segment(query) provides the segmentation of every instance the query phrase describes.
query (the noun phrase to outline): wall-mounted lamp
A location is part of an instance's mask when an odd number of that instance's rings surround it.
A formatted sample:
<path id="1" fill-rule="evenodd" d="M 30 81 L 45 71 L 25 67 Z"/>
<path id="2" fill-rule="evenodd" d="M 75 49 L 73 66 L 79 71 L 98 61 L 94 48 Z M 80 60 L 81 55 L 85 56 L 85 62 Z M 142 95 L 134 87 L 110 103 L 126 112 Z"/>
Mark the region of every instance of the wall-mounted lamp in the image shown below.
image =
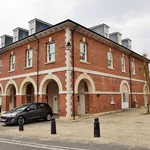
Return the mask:
<path id="1" fill-rule="evenodd" d="M 66 45 L 66 47 L 69 51 L 71 49 L 71 45 L 69 41 L 68 41 Z"/>

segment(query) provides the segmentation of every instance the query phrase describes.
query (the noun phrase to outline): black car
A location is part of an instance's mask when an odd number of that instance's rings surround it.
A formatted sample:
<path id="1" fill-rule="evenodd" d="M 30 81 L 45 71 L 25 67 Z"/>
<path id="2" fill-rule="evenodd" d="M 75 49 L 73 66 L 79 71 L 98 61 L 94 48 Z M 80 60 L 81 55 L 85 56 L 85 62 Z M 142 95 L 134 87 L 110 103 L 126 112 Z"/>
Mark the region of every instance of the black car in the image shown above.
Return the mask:
<path id="1" fill-rule="evenodd" d="M 7 112 L 6 112 L 0 116 L 0 121 L 3 123 L 8 124 L 12 124 L 19 123 L 19 120 L 22 119 L 23 119 L 23 123 L 34 120 L 44 119 L 48 121 L 50 121 L 52 117 L 53 114 L 52 109 L 47 103 L 26 103 L 28 104 L 23 104 Z"/>

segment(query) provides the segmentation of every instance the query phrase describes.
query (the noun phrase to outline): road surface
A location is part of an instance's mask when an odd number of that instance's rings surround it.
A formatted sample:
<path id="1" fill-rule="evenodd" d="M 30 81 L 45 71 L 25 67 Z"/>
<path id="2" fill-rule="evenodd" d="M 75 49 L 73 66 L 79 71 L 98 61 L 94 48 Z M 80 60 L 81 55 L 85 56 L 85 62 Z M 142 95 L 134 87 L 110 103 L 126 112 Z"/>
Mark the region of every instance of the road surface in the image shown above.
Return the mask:
<path id="1" fill-rule="evenodd" d="M 141 149 L 128 147 L 118 146 L 111 145 L 95 144 L 91 143 L 87 144 L 77 143 L 70 143 L 64 142 L 62 143 L 58 141 L 48 141 L 43 143 L 42 141 L 27 141 L 27 139 L 18 140 L 14 140 L 6 138 L 0 138 L 0 150 L 43 150 L 41 149 L 46 150 L 148 150 L 146 149 Z"/>

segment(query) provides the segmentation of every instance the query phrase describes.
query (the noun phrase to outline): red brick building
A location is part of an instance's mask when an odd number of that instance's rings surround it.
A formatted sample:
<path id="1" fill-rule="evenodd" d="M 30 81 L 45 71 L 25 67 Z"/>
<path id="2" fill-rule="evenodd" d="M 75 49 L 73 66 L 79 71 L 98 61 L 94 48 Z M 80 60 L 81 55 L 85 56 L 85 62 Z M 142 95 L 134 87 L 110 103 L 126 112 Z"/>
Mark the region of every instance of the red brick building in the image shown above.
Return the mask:
<path id="1" fill-rule="evenodd" d="M 114 34 L 110 34 L 106 31 L 104 35 L 99 34 L 94 28 L 89 29 L 70 20 L 65 21 L 55 25 L 51 25 L 41 21 L 46 26 L 40 30 L 34 30 L 38 28 L 38 19 L 35 19 L 29 22 L 29 34 L 21 28 L 14 30 L 13 43 L 11 37 L 8 41 L 7 35 L 3 36 L 5 40 L 2 39 L 2 47 L 0 50 L 0 91 L 2 102 L 2 111 L 6 111 L 23 103 L 32 102 L 48 102 L 53 107 L 53 111 L 61 117 L 65 117 L 69 118 L 80 115 L 124 109 L 134 106 L 135 100 L 139 106 L 143 106 L 148 103 L 149 85 L 145 78 L 146 74 L 144 74 L 144 65 L 148 66 L 149 60 L 143 57 L 130 49 L 130 41 L 125 45 L 123 47 L 123 40 L 120 44 L 120 39 L 115 40 L 111 38 Z M 117 32 L 115 35 L 118 37 L 122 35 Z M 103 26 L 106 30 L 109 27 L 103 24 Z M 18 38 L 17 35 L 21 35 L 23 36 Z"/>

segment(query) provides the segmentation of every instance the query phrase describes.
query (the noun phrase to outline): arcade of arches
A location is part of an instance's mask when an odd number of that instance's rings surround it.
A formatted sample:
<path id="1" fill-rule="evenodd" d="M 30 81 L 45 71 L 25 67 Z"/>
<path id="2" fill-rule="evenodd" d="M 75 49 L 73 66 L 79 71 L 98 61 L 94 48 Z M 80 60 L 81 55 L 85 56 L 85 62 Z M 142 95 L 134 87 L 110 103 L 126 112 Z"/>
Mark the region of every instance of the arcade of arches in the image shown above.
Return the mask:
<path id="1" fill-rule="evenodd" d="M 56 77 L 55 76 L 52 78 L 48 76 L 45 76 L 41 82 L 40 84 L 39 91 L 39 95 L 37 98 L 37 88 L 36 84 L 33 79 L 25 79 L 22 83 L 19 90 L 17 86 L 14 81 L 9 84 L 6 85 L 4 93 L 1 85 L 0 88 L 0 104 L 2 107 L 2 111 L 7 111 L 23 103 L 27 103 L 36 102 L 45 102 L 49 104 L 52 108 L 53 109 L 53 113 L 65 117 L 67 112 L 66 109 L 67 109 L 66 96 L 68 94 L 61 92 L 63 91 L 62 87 L 60 80 Z M 101 102 L 103 102 L 104 104 L 103 95 L 104 95 L 106 99 L 107 104 L 102 107 L 106 110 L 110 110 L 115 106 L 110 104 L 110 96 L 112 99 L 112 94 L 102 95 L 103 94 L 97 94 L 95 89 L 95 85 L 94 82 L 90 76 L 87 76 L 81 75 L 76 79 L 75 86 L 75 111 L 76 115 L 83 115 L 93 113 L 98 113 L 103 111 L 102 109 Z M 123 80 L 120 84 L 120 91 L 119 89 L 120 94 L 116 95 L 114 95 L 115 99 L 115 102 L 118 104 L 114 107 L 117 109 L 125 109 L 130 107 L 129 103 L 130 91 L 130 87 L 128 83 L 128 82 Z M 142 95 L 145 103 L 144 104 L 146 105 L 148 101 L 149 89 L 148 85 L 144 85 L 143 90 L 144 95 Z"/>

